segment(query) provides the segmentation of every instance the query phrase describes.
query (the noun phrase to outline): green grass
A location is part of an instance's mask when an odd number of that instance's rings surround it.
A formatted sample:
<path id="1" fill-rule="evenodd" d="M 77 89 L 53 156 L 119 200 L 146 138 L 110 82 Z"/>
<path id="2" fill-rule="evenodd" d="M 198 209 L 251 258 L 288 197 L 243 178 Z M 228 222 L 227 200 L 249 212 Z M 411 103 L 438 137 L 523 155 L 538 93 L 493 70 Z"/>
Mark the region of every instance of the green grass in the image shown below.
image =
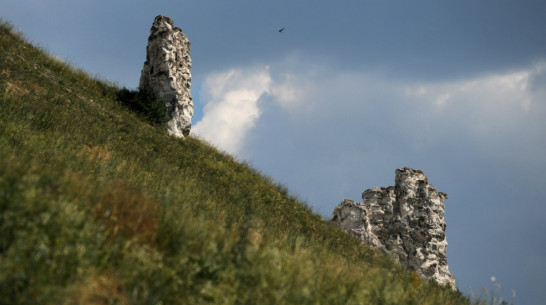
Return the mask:
<path id="1" fill-rule="evenodd" d="M 459 292 L 420 279 L 412 272 L 363 245 L 321 218 L 282 187 L 245 164 L 194 137 L 179 139 L 169 136 L 163 126 L 150 123 L 115 100 L 120 89 L 54 59 L 13 32 L 9 23 L 0 25 L 0 233 L 0 304 L 421 304 L 470 304 Z"/>

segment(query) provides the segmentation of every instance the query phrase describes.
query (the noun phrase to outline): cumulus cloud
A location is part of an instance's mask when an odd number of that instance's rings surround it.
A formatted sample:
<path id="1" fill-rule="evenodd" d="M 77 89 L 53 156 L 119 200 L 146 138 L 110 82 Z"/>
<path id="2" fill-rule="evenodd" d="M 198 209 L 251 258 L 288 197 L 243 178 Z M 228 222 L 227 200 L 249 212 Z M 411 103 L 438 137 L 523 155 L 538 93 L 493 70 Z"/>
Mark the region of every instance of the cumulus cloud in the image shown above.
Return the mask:
<path id="1" fill-rule="evenodd" d="M 410 84 L 406 90 L 406 98 L 417 105 L 412 111 L 422 111 L 423 122 L 433 127 L 431 142 L 441 137 L 452 137 L 458 140 L 464 140 L 472 149 L 476 149 L 490 157 L 509 162 L 519 159 L 525 159 L 527 163 L 534 162 L 543 163 L 540 154 L 544 152 L 544 131 L 546 127 L 543 118 L 546 114 L 543 95 L 531 83 L 544 73 L 541 63 L 530 68 L 503 74 L 490 75 L 464 80 L 444 83 Z"/>
<path id="2" fill-rule="evenodd" d="M 233 154 L 237 154 L 249 130 L 253 127 L 261 112 L 258 106 L 258 100 L 264 94 L 268 93 L 272 82 L 268 67 L 250 70 L 236 69 L 217 73 L 208 77 L 202 89 L 203 93 L 201 98 L 207 101 L 204 110 L 203 118 L 192 128 L 193 133 L 209 141 L 224 150 Z"/>
<path id="3" fill-rule="evenodd" d="M 203 86 L 201 99 L 206 102 L 203 119 L 193 127 L 194 133 L 231 153 L 250 158 L 276 140 L 285 142 L 292 137 L 298 137 L 294 141 L 301 143 L 301 139 L 312 144 L 298 149 L 305 151 L 313 146 L 317 149 L 330 149 L 320 144 L 326 141 L 334 146 L 360 150 L 360 154 L 374 153 L 380 145 L 384 155 L 402 149 L 424 150 L 448 138 L 467 141 L 483 146 L 484 150 L 501 149 L 510 140 L 536 149 L 542 133 L 533 131 L 545 126 L 538 113 L 544 113 L 543 97 L 537 84 L 544 78 L 545 64 L 539 63 L 529 68 L 502 74 L 489 75 L 454 81 L 419 83 L 389 79 L 384 76 L 355 72 L 317 73 L 316 67 L 299 66 L 274 75 L 269 67 L 233 69 L 210 75 Z M 263 134 L 269 125 L 274 125 L 277 131 L 273 134 Z"/>
<path id="4" fill-rule="evenodd" d="M 235 155 L 239 155 L 249 134 L 262 114 L 265 102 L 272 102 L 287 110 L 292 109 L 300 103 L 303 87 L 295 87 L 296 81 L 291 73 L 284 73 L 273 79 L 269 65 L 257 68 L 240 68 L 219 72 L 208 76 L 202 88 L 201 99 L 205 101 L 205 105 L 202 118 L 192 129 L 193 133 L 217 146 L 221 149 Z"/>

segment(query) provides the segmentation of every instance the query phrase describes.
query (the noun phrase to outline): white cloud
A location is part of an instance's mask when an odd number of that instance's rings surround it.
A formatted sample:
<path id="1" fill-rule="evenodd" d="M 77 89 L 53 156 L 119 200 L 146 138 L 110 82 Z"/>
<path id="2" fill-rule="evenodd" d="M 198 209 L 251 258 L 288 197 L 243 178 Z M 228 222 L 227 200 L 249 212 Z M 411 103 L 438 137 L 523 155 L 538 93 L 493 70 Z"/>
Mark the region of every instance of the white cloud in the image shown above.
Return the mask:
<path id="1" fill-rule="evenodd" d="M 206 103 L 202 119 L 192 128 L 192 133 L 208 141 L 231 154 L 238 155 L 244 144 L 246 138 L 261 115 L 260 100 L 266 96 L 277 105 L 287 110 L 293 109 L 299 105 L 302 100 L 305 85 L 298 82 L 293 74 L 287 73 L 280 76 L 278 81 L 273 81 L 269 66 L 258 68 L 238 68 L 216 73 L 206 78 L 201 97 Z"/>
<path id="2" fill-rule="evenodd" d="M 540 110 L 539 105 L 533 102 L 534 92 L 529 88 L 530 77 L 534 67 L 529 69 L 509 73 L 485 76 L 469 79 L 442 83 L 412 84 L 407 88 L 405 92 L 418 92 L 422 94 L 405 95 L 411 99 L 415 99 L 416 107 L 413 111 L 421 111 L 426 122 L 435 126 L 435 132 L 438 136 L 442 133 L 465 135 L 468 139 L 473 139 L 478 143 L 485 143 L 490 144 L 496 142 L 496 146 L 504 144 L 499 142 L 505 141 L 526 129 L 532 128 L 530 125 L 536 117 L 530 112 Z"/>
<path id="3" fill-rule="evenodd" d="M 448 92 L 439 95 L 436 99 L 436 104 L 444 105 L 448 98 L 452 98 L 454 103 L 466 105 L 473 102 L 473 108 L 479 107 L 483 110 L 489 111 L 505 107 L 520 106 L 522 110 L 528 111 L 530 106 L 530 93 L 528 89 L 530 70 L 525 70 L 511 73 L 481 77 L 472 79 L 444 84 L 430 84 L 425 86 L 427 91 L 432 93 L 441 92 Z"/>
<path id="4" fill-rule="evenodd" d="M 283 108 L 288 109 L 292 108 L 297 105 L 302 101 L 301 98 L 305 89 L 303 84 L 298 85 L 298 79 L 294 74 L 286 73 L 279 82 L 275 82 L 271 89 L 271 95 L 275 96 L 275 101 L 280 104 Z"/>
<path id="5" fill-rule="evenodd" d="M 203 88 L 202 100 L 206 102 L 203 119 L 192 128 L 196 134 L 232 154 L 252 158 L 268 142 L 283 141 L 275 146 L 289 145 L 293 155 L 308 153 L 310 149 L 315 151 L 342 150 L 351 155 L 365 154 L 368 158 L 381 158 L 398 154 L 402 150 L 414 150 L 423 152 L 442 141 L 467 141 L 487 153 L 517 157 L 519 145 L 523 145 L 529 153 L 543 147 L 537 144 L 544 135 L 539 130 L 545 124 L 536 121 L 545 110 L 531 83 L 544 74 L 546 64 L 538 64 L 532 67 L 509 73 L 483 76 L 454 81 L 420 83 L 396 81 L 374 74 L 337 72 L 325 69 L 329 73 L 316 73 L 316 67 L 296 66 L 275 76 L 267 66 L 256 69 L 240 68 L 222 72 L 209 76 Z M 279 130 L 264 136 L 265 124 Z M 379 151 L 381 155 L 371 156 Z"/>
<path id="6" fill-rule="evenodd" d="M 248 132 L 254 125 L 260 114 L 260 110 L 258 106 L 258 101 L 261 96 L 269 92 L 272 80 L 269 71 L 269 67 L 250 70 L 234 69 L 209 76 L 202 89 L 203 93 L 202 99 L 207 100 L 204 110 L 203 118 L 192 127 L 192 132 L 228 152 L 234 154 L 238 152 Z"/>

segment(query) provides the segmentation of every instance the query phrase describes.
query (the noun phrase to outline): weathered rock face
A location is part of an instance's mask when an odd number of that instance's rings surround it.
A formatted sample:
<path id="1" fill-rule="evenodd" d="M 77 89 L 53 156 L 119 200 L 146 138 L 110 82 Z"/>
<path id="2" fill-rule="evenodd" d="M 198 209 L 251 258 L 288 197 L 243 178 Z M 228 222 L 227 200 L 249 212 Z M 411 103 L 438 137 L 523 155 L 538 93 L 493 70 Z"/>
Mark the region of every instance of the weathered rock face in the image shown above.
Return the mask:
<path id="1" fill-rule="evenodd" d="M 194 108 L 190 91 L 191 87 L 191 70 L 192 64 L 190 54 L 190 42 L 180 28 L 174 27 L 174 23 L 170 18 L 159 15 L 155 19 L 151 28 L 148 40 L 146 60 L 141 74 L 140 83 L 140 88 L 153 93 L 155 97 L 165 102 L 167 107 L 166 116 L 168 120 L 167 125 L 170 134 L 180 137 L 187 136 L 190 131 Z"/>
<path id="2" fill-rule="evenodd" d="M 424 278 L 432 278 L 441 284 L 449 284 L 455 288 L 455 280 L 449 271 L 447 261 L 447 242 L 445 234 L 446 225 L 444 217 L 444 202 L 448 194 L 436 191 L 435 187 L 429 184 L 427 178 L 422 171 L 408 168 L 396 169 L 395 187 L 375 187 L 362 193 L 363 203 L 345 199 L 334 209 L 332 221 L 336 222 L 342 229 L 370 245 L 381 249 L 394 256 L 397 260 L 413 269 Z"/>

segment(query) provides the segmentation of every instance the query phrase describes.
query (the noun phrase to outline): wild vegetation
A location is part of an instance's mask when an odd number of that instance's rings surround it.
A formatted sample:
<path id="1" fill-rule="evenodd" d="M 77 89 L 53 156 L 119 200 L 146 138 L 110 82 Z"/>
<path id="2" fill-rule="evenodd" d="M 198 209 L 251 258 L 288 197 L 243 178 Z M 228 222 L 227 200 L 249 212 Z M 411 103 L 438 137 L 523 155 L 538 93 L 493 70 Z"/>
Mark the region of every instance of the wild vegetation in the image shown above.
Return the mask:
<path id="1" fill-rule="evenodd" d="M 130 109 L 144 116 L 144 118 L 153 124 L 157 124 L 166 123 L 166 105 L 154 96 L 152 93 L 142 89 L 136 90 L 131 90 L 124 88 L 116 92 L 116 100 Z"/>
<path id="2" fill-rule="evenodd" d="M 412 272 L 365 246 L 325 221 L 282 187 L 250 167 L 196 138 L 180 139 L 168 136 L 164 126 L 153 124 L 117 101 L 121 89 L 76 70 L 28 43 L 5 22 L 0 27 L 0 233 L 0 304 L 420 304 L 469 304 L 469 300 L 456 291 L 422 280 Z"/>

